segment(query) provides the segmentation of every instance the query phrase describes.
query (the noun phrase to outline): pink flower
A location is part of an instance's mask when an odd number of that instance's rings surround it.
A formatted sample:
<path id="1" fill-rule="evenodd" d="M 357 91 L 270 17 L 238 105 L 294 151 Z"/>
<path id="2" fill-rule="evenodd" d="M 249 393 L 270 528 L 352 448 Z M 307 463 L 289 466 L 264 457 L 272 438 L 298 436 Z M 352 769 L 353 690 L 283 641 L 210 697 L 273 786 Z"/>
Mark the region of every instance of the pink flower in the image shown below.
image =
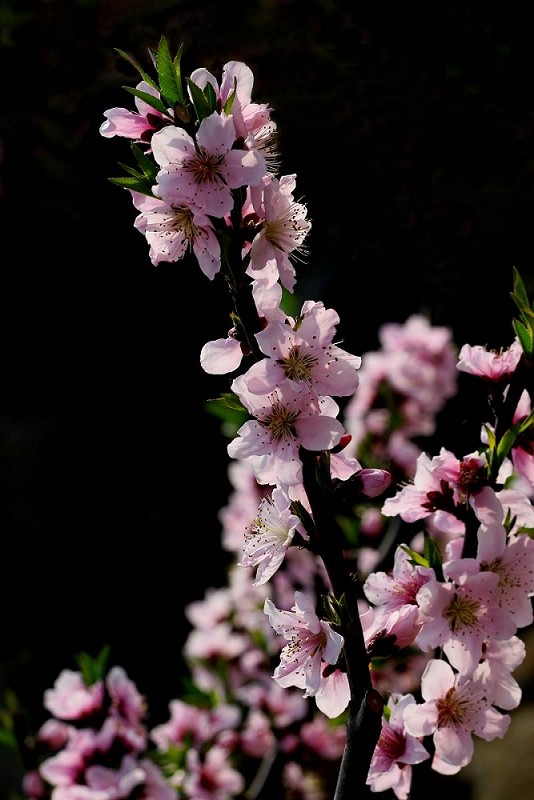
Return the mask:
<path id="1" fill-rule="evenodd" d="M 346 738 L 346 733 L 345 726 L 332 726 L 324 716 L 320 715 L 316 715 L 310 722 L 306 722 L 301 726 L 300 733 L 301 739 L 305 746 L 309 748 L 316 753 L 319 757 L 330 760 L 336 760 L 341 758 L 344 749 Z"/>
<path id="2" fill-rule="evenodd" d="M 134 221 L 134 227 L 144 234 L 149 246 L 149 256 L 152 264 L 156 266 L 161 262 L 175 262 L 182 259 L 189 252 L 193 252 L 203 273 L 211 280 L 220 270 L 221 265 L 220 246 L 217 236 L 209 219 L 204 212 L 189 199 L 176 193 L 171 204 L 162 200 L 135 192 L 131 192 L 134 205 L 141 212 Z"/>
<path id="3" fill-rule="evenodd" d="M 124 669 L 118 665 L 109 670 L 105 681 L 111 702 L 111 706 L 109 712 L 110 716 L 118 717 L 129 722 L 132 726 L 137 726 L 144 717 L 147 711 L 146 700 L 144 696 L 140 694 L 135 684 L 127 675 Z"/>
<path id="4" fill-rule="evenodd" d="M 534 594 L 534 542 L 528 533 L 508 536 L 503 525 L 492 525 L 490 526 L 480 526 L 478 534 L 478 546 L 477 557 L 481 570 L 497 574 L 498 578 L 497 595 L 499 605 L 508 612 L 518 627 L 525 627 L 531 624 L 534 619 L 531 598 Z"/>
<path id="5" fill-rule="evenodd" d="M 402 547 L 398 547 L 395 552 L 393 569 L 390 575 L 382 571 L 371 573 L 366 579 L 363 586 L 364 594 L 371 603 L 382 606 L 389 611 L 398 609 L 405 605 L 417 606 L 417 594 L 420 588 L 436 575 L 432 569 L 413 564 L 409 556 Z"/>
<path id="6" fill-rule="evenodd" d="M 275 488 L 272 493 L 272 498 L 262 498 L 257 516 L 253 522 L 245 532 L 245 546 L 242 557 L 237 566 L 246 567 L 258 567 L 253 585 L 257 586 L 266 583 L 283 562 L 287 550 L 291 544 L 297 531 L 306 539 L 309 538 L 303 527 L 300 518 L 290 512 L 291 503 L 280 489 Z"/>
<path id="7" fill-rule="evenodd" d="M 361 615 L 362 624 L 367 651 L 371 657 L 386 657 L 394 654 L 398 651 L 411 645 L 414 641 L 422 626 L 419 611 L 416 605 L 403 605 L 399 608 L 392 611 L 384 607 L 370 608 Z"/>
<path id="8" fill-rule="evenodd" d="M 273 485 L 280 483 L 288 486 L 302 483 L 302 469 L 299 453 L 300 446 L 312 451 L 329 450 L 339 442 L 345 430 L 335 416 L 339 409 L 331 398 L 325 397 L 317 398 L 306 389 L 296 391 L 287 383 L 272 391 L 268 396 L 253 394 L 246 388 L 246 374 L 234 379 L 231 388 L 255 419 L 246 422 L 238 429 L 236 438 L 226 447 L 230 458 L 252 458 L 253 468 L 259 483 Z"/>
<path id="9" fill-rule="evenodd" d="M 106 119 L 101 125 L 99 129 L 100 134 L 107 139 L 116 136 L 132 139 L 137 142 L 149 142 L 153 133 L 166 125 L 172 125 L 172 120 L 135 95 L 134 101 L 137 108 L 137 112 L 130 111 L 124 108 L 113 108 L 103 112 Z M 136 89 L 159 98 L 159 91 L 144 81 L 137 84 Z"/>
<path id="10" fill-rule="evenodd" d="M 444 661 L 434 659 L 429 662 L 423 674 L 421 682 L 421 692 L 425 703 L 412 705 L 405 709 L 404 718 L 405 729 L 413 736 L 420 737 L 433 735 L 435 750 L 431 768 L 442 774 L 449 775 L 457 773 L 471 761 L 474 749 L 472 735 L 474 734 L 488 741 L 504 736 L 510 724 L 509 715 L 499 713 L 486 698 L 485 691 L 481 684 L 466 677 L 455 675 L 451 666 Z"/>
<path id="11" fill-rule="evenodd" d="M 459 506 L 467 503 L 472 507 L 480 521 L 486 523 L 502 521 L 503 515 L 502 507 L 495 492 L 487 483 L 487 464 L 485 458 L 477 453 L 467 455 L 461 460 L 457 459 L 454 454 L 442 447 L 438 456 L 431 458 L 422 452 L 418 458 L 413 483 L 403 486 L 395 496 L 386 499 L 382 508 L 383 516 L 394 516 L 398 514 L 405 522 L 412 522 L 432 516 L 432 523 L 443 532 L 453 534 L 464 532 L 464 525 L 456 516 Z"/>
<path id="12" fill-rule="evenodd" d="M 443 647 L 444 653 L 455 668 L 462 673 L 472 673 L 482 655 L 484 643 L 491 639 L 504 640 L 514 635 L 516 631 L 515 623 L 507 612 L 498 607 L 497 591 L 498 577 L 495 573 L 485 572 L 476 574 L 477 564 L 468 572 L 465 563 L 475 561 L 466 558 L 459 567 L 459 562 L 451 562 L 449 572 L 458 564 L 457 569 L 454 573 L 454 582 L 442 583 L 433 577 L 418 591 L 417 598 L 424 624 L 415 642 L 425 651 L 438 647 Z"/>
<path id="13" fill-rule="evenodd" d="M 510 456 L 515 470 L 521 477 L 525 478 L 531 488 L 534 488 L 534 432 L 532 426 L 516 439 L 514 446 L 511 450 Z M 514 425 L 523 420 L 531 413 L 531 403 L 530 396 L 527 390 L 524 390 L 521 396 L 516 410 L 513 417 L 513 421 Z"/>
<path id="14" fill-rule="evenodd" d="M 288 642 L 281 651 L 280 663 L 275 670 L 273 677 L 282 687 L 295 686 L 305 689 L 305 696 L 312 696 L 316 694 L 321 684 L 322 661 L 333 665 L 337 663 L 344 641 L 342 636 L 333 629 L 327 621 L 318 619 L 313 603 L 298 590 L 295 594 L 295 604 L 291 611 L 279 610 L 268 597 L 264 604 L 264 613 L 268 615 L 270 624 L 277 633 L 281 633 Z"/>
<path id="15" fill-rule="evenodd" d="M 219 658 L 230 660 L 236 658 L 246 650 L 248 643 L 247 637 L 232 630 L 230 623 L 220 623 L 214 627 L 194 630 L 190 632 L 185 643 L 184 650 L 186 657 L 193 660 L 197 659 L 208 660 Z"/>
<path id="16" fill-rule="evenodd" d="M 44 706 L 52 714 L 62 720 L 78 720 L 95 712 L 101 710 L 104 694 L 104 683 L 99 681 L 88 687 L 81 674 L 65 668 L 60 674 L 56 680 L 53 688 L 45 691 L 44 696 Z"/>
<path id="17" fill-rule="evenodd" d="M 407 708 L 415 704 L 415 700 L 412 694 L 405 695 L 393 694 L 389 697 L 386 708 L 390 711 L 388 718 L 383 717 L 381 734 L 373 754 L 367 779 L 367 783 L 373 792 L 383 792 L 391 788 L 398 800 L 408 800 L 410 792 L 412 776 L 412 765 L 420 763 L 431 756 L 416 737 L 407 733 L 404 724 L 404 716 Z"/>
<path id="18" fill-rule="evenodd" d="M 252 103 L 252 93 L 254 78 L 252 71 L 245 63 L 238 61 L 229 61 L 223 67 L 220 86 L 211 72 L 204 68 L 199 68 L 193 71 L 190 76 L 191 81 L 204 90 L 209 83 L 215 91 L 215 95 L 221 107 L 225 104 L 235 90 L 235 95 L 231 109 L 237 135 L 246 139 L 249 135 L 254 134 L 261 130 L 268 124 L 274 129 L 276 127 L 270 119 L 270 107 L 266 104 Z"/>
<path id="19" fill-rule="evenodd" d="M 267 357 L 255 363 L 246 374 L 245 383 L 252 393 L 267 394 L 286 380 L 295 390 L 304 385 L 318 395 L 347 396 L 356 390 L 361 359 L 348 353 L 332 343 L 340 316 L 332 309 L 326 309 L 322 302 L 306 301 L 297 319 L 273 320 L 263 330 L 255 335 L 261 350 Z"/>
<path id="20" fill-rule="evenodd" d="M 472 346 L 466 343 L 461 348 L 457 365 L 457 369 L 483 378 L 491 382 L 497 383 L 506 379 L 515 371 L 523 351 L 518 339 L 515 339 L 510 348 L 497 351 L 488 349 L 480 345 Z"/>
<path id="21" fill-rule="evenodd" d="M 245 785 L 243 776 L 232 767 L 228 758 L 228 753 L 226 749 L 215 746 L 208 750 L 203 758 L 195 749 L 191 748 L 187 751 L 186 760 L 187 772 L 183 782 L 183 788 L 187 796 L 199 800 L 226 800 L 242 793 Z"/>
<path id="22" fill-rule="evenodd" d="M 152 147 L 154 156 L 161 169 L 156 178 L 157 184 L 153 192 L 171 206 L 177 201 L 181 203 L 184 197 L 189 198 L 196 207 L 203 209 L 205 214 L 220 218 L 230 213 L 234 203 L 231 189 L 260 182 L 265 172 L 265 160 L 256 150 L 232 149 L 237 138 L 232 117 L 214 113 L 202 120 L 197 133 L 196 141 L 184 130 L 173 126 L 164 128 L 152 137 Z"/>
<path id="23" fill-rule="evenodd" d="M 150 737 L 160 751 L 167 751 L 173 746 L 180 747 L 190 739 L 197 747 L 210 738 L 211 734 L 209 718 L 207 711 L 178 699 L 172 699 L 169 704 L 170 718 L 166 723 L 162 723 L 154 727 L 150 733 Z"/>
<path id="24" fill-rule="evenodd" d="M 526 646 L 524 641 L 517 636 L 513 636 L 509 639 L 502 641 L 489 640 L 484 646 L 482 656 L 473 676 L 485 689 L 488 700 L 497 707 L 507 710 L 511 710 L 519 706 L 522 696 L 522 689 L 512 673 L 524 660 L 526 656 Z"/>
<path id="25" fill-rule="evenodd" d="M 305 252 L 303 243 L 311 227 L 311 222 L 306 218 L 307 210 L 305 205 L 294 200 L 293 195 L 296 181 L 293 174 L 278 179 L 267 176 L 257 190 L 252 189 L 252 200 L 259 222 L 260 230 L 253 240 L 250 250 L 250 262 L 246 273 L 254 279 L 265 280 L 269 283 L 279 278 L 281 283 L 288 291 L 292 292 L 296 281 L 294 268 L 291 260 L 302 256 Z M 262 187 L 262 195 L 258 196 Z M 269 265 L 269 272 L 265 271 Z M 274 265 L 276 270 L 271 270 Z"/>

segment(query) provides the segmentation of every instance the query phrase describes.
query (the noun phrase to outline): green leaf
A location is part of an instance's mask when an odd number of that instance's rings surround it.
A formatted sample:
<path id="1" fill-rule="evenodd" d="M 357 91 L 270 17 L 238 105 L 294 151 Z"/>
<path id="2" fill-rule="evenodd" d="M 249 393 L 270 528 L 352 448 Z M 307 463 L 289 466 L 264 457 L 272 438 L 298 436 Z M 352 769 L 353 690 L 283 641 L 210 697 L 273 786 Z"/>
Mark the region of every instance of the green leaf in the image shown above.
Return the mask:
<path id="1" fill-rule="evenodd" d="M 183 105 L 184 101 L 182 87 L 178 84 L 177 75 L 174 62 L 172 58 L 166 38 L 163 35 L 160 39 L 157 55 L 157 66 L 161 95 L 168 101 L 168 105 L 173 107 L 178 103 Z"/>
<path id="2" fill-rule="evenodd" d="M 205 87 L 204 92 L 207 101 L 210 108 L 215 112 L 217 105 L 217 98 L 215 92 L 212 85 L 208 82 Z"/>
<path id="3" fill-rule="evenodd" d="M 428 567 L 430 566 L 428 560 L 420 554 L 410 548 L 405 544 L 400 544 L 400 546 L 407 554 L 412 562 L 413 563 L 421 566 Z"/>
<path id="4" fill-rule="evenodd" d="M 227 408 L 248 414 L 247 409 L 242 405 L 237 396 L 233 392 L 224 393 L 217 398 L 207 401 L 210 404 L 215 404 L 222 408 Z"/>
<path id="5" fill-rule="evenodd" d="M 108 178 L 108 181 L 113 184 L 132 191 L 136 191 L 151 197 L 154 197 L 151 186 L 146 180 L 141 180 L 132 176 L 133 177 L 114 177 Z"/>
<path id="6" fill-rule="evenodd" d="M 424 556 L 429 565 L 435 572 L 439 579 L 441 579 L 442 573 L 442 555 L 439 547 L 436 541 L 426 532 L 424 534 L 424 545 L 423 550 Z"/>
<path id="7" fill-rule="evenodd" d="M 186 78 L 187 84 L 189 88 L 194 108 L 199 122 L 210 115 L 215 110 L 215 106 L 212 106 L 208 95 L 189 78 Z"/>
<path id="8" fill-rule="evenodd" d="M 485 424 L 484 426 L 488 441 L 489 448 L 494 449 L 496 445 L 496 439 L 494 429 L 489 426 Z"/>
<path id="9" fill-rule="evenodd" d="M 149 93 L 131 87 L 123 86 L 123 88 L 131 94 L 141 99 L 146 103 L 164 115 L 171 120 L 172 119 L 165 105 L 159 98 L 155 97 Z"/>
<path id="10" fill-rule="evenodd" d="M 158 171 L 158 167 L 155 162 L 150 159 L 141 149 L 137 144 L 133 143 L 131 145 L 132 152 L 144 175 L 154 184 Z"/>
<path id="11" fill-rule="evenodd" d="M 117 48 L 114 48 L 115 52 L 130 63 L 140 74 L 143 80 L 159 92 L 159 88 L 152 78 L 148 75 L 134 59 L 125 52 Z"/>
<path id="12" fill-rule="evenodd" d="M 176 77 L 176 82 L 181 95 L 181 97 L 179 101 L 180 105 L 185 106 L 187 101 L 183 92 L 183 88 L 181 70 L 181 59 L 183 52 L 184 47 L 183 43 L 180 43 L 178 50 L 173 60 L 173 65 Z"/>
<path id="13" fill-rule="evenodd" d="M 234 86 L 224 105 L 223 110 L 227 115 L 231 113 L 232 106 L 236 96 L 237 86 L 237 79 L 238 78 L 234 77 Z"/>
<path id="14" fill-rule="evenodd" d="M 499 467 L 503 462 L 516 442 L 519 436 L 523 434 L 533 426 L 534 422 L 534 412 L 531 412 L 527 417 L 521 420 L 506 431 L 498 443 L 497 447 L 496 456 L 498 463 Z M 495 464 L 491 466 L 495 469 Z"/>
<path id="15" fill-rule="evenodd" d="M 86 685 L 90 686 L 103 679 L 106 670 L 110 649 L 110 645 L 105 645 L 95 659 L 85 651 L 76 654 L 75 658 L 79 666 L 83 678 Z"/>
<path id="16" fill-rule="evenodd" d="M 511 294 L 512 298 L 521 312 L 525 307 L 529 309 L 530 304 L 524 283 L 519 272 L 515 266 L 513 268 L 513 291 Z"/>
<path id="17" fill-rule="evenodd" d="M 514 318 L 512 322 L 516 334 L 524 352 L 527 357 L 531 354 L 534 348 L 534 341 L 533 332 L 520 321 Z"/>
<path id="18" fill-rule="evenodd" d="M 144 174 L 133 168 L 121 162 L 118 162 L 119 166 L 120 166 L 129 174 L 135 177 L 139 180 L 144 180 L 145 177 Z"/>

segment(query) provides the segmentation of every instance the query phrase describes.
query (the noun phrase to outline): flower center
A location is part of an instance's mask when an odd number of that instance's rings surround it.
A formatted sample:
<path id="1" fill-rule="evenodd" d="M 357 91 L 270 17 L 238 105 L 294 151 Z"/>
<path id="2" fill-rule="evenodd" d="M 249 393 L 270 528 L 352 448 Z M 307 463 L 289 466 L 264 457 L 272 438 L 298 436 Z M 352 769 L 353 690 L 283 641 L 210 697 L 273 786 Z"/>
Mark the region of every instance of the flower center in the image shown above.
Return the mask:
<path id="1" fill-rule="evenodd" d="M 406 739 L 402 732 L 395 729 L 389 725 L 385 725 L 382 730 L 378 746 L 387 757 L 393 761 L 397 760 L 405 753 L 406 747 Z"/>
<path id="2" fill-rule="evenodd" d="M 292 410 L 284 406 L 280 403 L 274 403 L 271 414 L 265 417 L 261 422 L 264 426 L 268 427 L 273 441 L 277 442 L 283 439 L 296 436 L 294 424 L 298 417 L 300 412 Z"/>
<path id="3" fill-rule="evenodd" d="M 295 345 L 291 349 L 288 355 L 284 359 L 280 359 L 278 362 L 283 368 L 287 378 L 293 380 L 298 380 L 311 384 L 311 370 L 318 362 L 316 358 L 301 352 L 299 346 Z"/>
<path id="4" fill-rule="evenodd" d="M 195 157 L 184 167 L 192 176 L 196 184 L 200 185 L 208 183 L 214 183 L 227 184 L 221 170 L 221 166 L 224 157 L 219 155 L 209 153 L 203 148 L 200 147 Z"/>
<path id="5" fill-rule="evenodd" d="M 464 627 L 474 627 L 477 622 L 477 612 L 479 605 L 476 601 L 465 597 L 454 596 L 449 606 L 446 610 L 444 616 L 449 620 L 450 628 L 454 632 Z"/>
<path id="6" fill-rule="evenodd" d="M 444 697 L 438 699 L 436 704 L 438 712 L 438 720 L 437 724 L 439 729 L 461 721 L 465 713 L 465 709 L 463 705 L 456 696 L 456 692 L 453 686 Z"/>

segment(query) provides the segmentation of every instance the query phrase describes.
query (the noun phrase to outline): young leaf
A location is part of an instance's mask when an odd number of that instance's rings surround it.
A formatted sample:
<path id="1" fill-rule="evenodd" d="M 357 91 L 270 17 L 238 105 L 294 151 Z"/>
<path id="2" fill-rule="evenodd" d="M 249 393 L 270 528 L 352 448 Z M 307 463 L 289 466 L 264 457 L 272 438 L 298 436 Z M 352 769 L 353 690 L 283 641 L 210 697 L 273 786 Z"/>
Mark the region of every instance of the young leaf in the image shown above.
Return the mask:
<path id="1" fill-rule="evenodd" d="M 196 85 L 190 78 L 186 78 L 187 84 L 189 88 L 193 103 L 197 116 L 199 122 L 211 114 L 215 110 L 215 106 L 211 106 L 209 99 L 201 88 Z"/>
<path id="2" fill-rule="evenodd" d="M 150 181 L 154 183 L 158 172 L 158 167 L 135 143 L 131 143 L 131 148 L 134 156 L 143 173 Z"/>
<path id="3" fill-rule="evenodd" d="M 428 560 L 415 551 L 410 548 L 405 544 L 400 544 L 400 547 L 406 552 L 410 559 L 413 564 L 428 567 L 430 566 Z"/>
<path id="4" fill-rule="evenodd" d="M 515 332 L 525 354 L 528 356 L 532 353 L 534 346 L 533 332 L 520 321 L 513 318 L 512 322 Z"/>
<path id="5" fill-rule="evenodd" d="M 246 409 L 241 403 L 238 398 L 234 393 L 229 392 L 223 394 L 217 398 L 209 400 L 207 402 L 211 408 L 216 407 L 225 408 L 244 413 L 248 415 L 248 411 Z"/>
<path id="6" fill-rule="evenodd" d="M 230 114 L 232 106 L 236 96 L 237 84 L 237 79 L 238 78 L 234 77 L 234 86 L 224 105 L 223 110 L 226 114 Z"/>
<path id="7" fill-rule="evenodd" d="M 131 191 L 135 191 L 148 196 L 153 197 L 152 186 L 149 182 L 132 176 L 133 177 L 114 177 L 108 178 L 108 181 L 113 184 Z"/>
<path id="8" fill-rule="evenodd" d="M 185 98 L 183 94 L 182 84 L 181 67 L 181 59 L 184 47 L 183 43 L 181 43 L 175 56 L 173 60 L 173 64 L 176 76 L 176 82 L 179 90 L 182 96 L 179 102 L 182 106 L 185 106 Z"/>
<path id="9" fill-rule="evenodd" d="M 124 89 L 133 95 L 141 99 L 146 103 L 160 112 L 170 119 L 172 119 L 164 103 L 158 98 L 146 92 L 131 87 L 123 86 Z"/>
<path id="10" fill-rule="evenodd" d="M 184 101 L 182 89 L 177 80 L 177 76 L 173 60 L 171 56 L 166 38 L 163 35 L 160 40 L 157 56 L 157 66 L 161 95 L 168 101 L 168 105 L 173 107 L 178 103 L 183 105 Z"/>
<path id="11" fill-rule="evenodd" d="M 426 532 L 424 534 L 424 545 L 423 550 L 425 558 L 431 568 L 433 568 L 438 580 L 442 580 L 442 555 L 439 547 L 434 539 Z"/>
<path id="12" fill-rule="evenodd" d="M 519 272 L 515 266 L 513 268 L 513 291 L 511 294 L 512 298 L 518 307 L 520 311 L 526 307 L 529 308 L 530 304 L 528 296 L 523 281 Z"/>

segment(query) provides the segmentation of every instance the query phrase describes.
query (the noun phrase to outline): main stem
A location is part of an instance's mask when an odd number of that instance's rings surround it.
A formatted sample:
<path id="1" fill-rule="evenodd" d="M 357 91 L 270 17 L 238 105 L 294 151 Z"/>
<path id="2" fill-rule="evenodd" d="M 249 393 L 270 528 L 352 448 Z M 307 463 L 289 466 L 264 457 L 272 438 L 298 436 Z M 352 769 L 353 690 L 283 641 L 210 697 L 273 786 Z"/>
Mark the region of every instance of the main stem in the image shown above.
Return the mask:
<path id="1" fill-rule="evenodd" d="M 366 781 L 372 756 L 380 735 L 383 706 L 382 696 L 372 687 L 367 652 L 357 604 L 357 576 L 349 574 L 343 553 L 344 539 L 343 534 L 337 522 L 332 499 L 332 489 L 328 459 L 325 453 L 312 453 L 301 448 L 304 487 L 309 501 L 315 527 L 317 552 L 324 562 L 331 584 L 334 597 L 340 602 L 343 609 L 341 622 L 344 639 L 344 654 L 351 695 L 348 712 L 345 747 L 340 767 L 334 800 L 354 800 L 354 798 L 371 797 L 371 791 Z"/>

